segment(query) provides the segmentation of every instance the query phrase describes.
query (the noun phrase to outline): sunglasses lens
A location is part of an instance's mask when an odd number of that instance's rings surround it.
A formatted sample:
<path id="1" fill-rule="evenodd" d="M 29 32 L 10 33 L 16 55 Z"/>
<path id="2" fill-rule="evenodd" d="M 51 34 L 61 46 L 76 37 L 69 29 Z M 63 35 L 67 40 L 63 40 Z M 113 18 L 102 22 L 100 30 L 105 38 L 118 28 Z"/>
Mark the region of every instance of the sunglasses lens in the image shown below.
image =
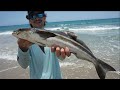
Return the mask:
<path id="1" fill-rule="evenodd" d="M 43 16 L 43 14 L 38 14 L 37 16 L 40 18 L 44 17 Z"/>
<path id="2" fill-rule="evenodd" d="M 37 14 L 32 16 L 31 15 L 30 19 L 34 19 L 33 20 L 37 18 L 43 18 L 44 16 L 44 14 Z"/>

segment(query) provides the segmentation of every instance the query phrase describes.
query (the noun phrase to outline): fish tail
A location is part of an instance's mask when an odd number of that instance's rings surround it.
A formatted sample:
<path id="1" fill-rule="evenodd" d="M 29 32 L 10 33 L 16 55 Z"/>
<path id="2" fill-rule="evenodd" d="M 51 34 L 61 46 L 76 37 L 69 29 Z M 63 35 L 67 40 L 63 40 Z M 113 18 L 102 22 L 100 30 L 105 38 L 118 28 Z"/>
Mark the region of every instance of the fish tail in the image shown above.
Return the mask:
<path id="1" fill-rule="evenodd" d="M 101 79 L 105 79 L 106 73 L 109 71 L 116 71 L 114 68 L 106 63 L 99 59 L 97 59 L 98 63 L 95 67 L 96 67 L 96 72 L 97 70 L 98 75 L 100 78 Z"/>

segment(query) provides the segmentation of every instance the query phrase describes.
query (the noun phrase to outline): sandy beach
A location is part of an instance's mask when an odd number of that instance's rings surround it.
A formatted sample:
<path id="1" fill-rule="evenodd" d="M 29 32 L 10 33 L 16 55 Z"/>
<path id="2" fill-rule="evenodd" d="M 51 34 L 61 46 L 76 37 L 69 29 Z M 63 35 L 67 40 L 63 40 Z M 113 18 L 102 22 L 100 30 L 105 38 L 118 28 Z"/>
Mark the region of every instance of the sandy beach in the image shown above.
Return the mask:
<path id="1" fill-rule="evenodd" d="M 25 69 L 22 69 L 19 65 L 17 61 L 13 60 L 5 60 L 1 59 L 0 62 L 0 79 L 29 79 L 29 68 Z M 61 69 L 62 75 L 64 80 L 65 79 L 86 79 L 84 78 L 92 79 L 92 78 L 99 79 L 99 77 L 98 77 L 96 72 L 93 70 L 89 71 L 92 73 L 85 72 L 84 67 L 80 68 L 82 67 L 76 67 L 73 65 L 69 65 L 67 66 L 62 66 Z M 94 74 L 94 78 L 93 77 Z M 88 75 L 89 74 L 91 75 Z"/>
<path id="2" fill-rule="evenodd" d="M 23 69 L 18 65 L 17 61 L 13 60 L 8 60 L 0 59 L 0 79 L 29 79 L 29 68 L 25 69 Z M 80 67 L 82 66 L 75 67 L 75 65 L 68 65 L 66 66 L 62 66 L 61 68 L 63 79 L 99 79 L 98 75 L 97 77 L 97 72 L 96 72 L 94 67 L 90 68 L 88 68 L 84 66 Z M 113 77 L 115 76 L 115 80 L 116 79 L 120 79 L 120 78 L 119 78 L 116 76 L 115 75 L 111 77 Z M 87 63 L 83 61 L 82 61 L 82 63 Z M 78 64 L 79 66 L 79 63 Z"/>
<path id="3" fill-rule="evenodd" d="M 28 69 L 23 69 L 18 65 L 17 61 L 13 60 L 6 60 L 0 59 L 0 79 L 29 79 L 29 74 L 27 73 L 29 73 Z"/>

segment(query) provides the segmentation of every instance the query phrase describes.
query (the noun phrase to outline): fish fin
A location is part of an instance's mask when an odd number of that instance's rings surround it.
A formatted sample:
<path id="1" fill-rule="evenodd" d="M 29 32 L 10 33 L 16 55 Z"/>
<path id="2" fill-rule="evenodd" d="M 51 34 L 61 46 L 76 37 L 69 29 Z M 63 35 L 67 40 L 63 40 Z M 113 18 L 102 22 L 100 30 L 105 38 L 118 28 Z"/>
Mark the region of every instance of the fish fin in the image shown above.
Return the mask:
<path id="1" fill-rule="evenodd" d="M 80 43 L 82 46 L 83 46 L 93 54 L 92 52 L 85 43 L 81 40 L 77 38 L 76 37 L 76 42 Z"/>
<path id="2" fill-rule="evenodd" d="M 109 71 L 116 71 L 114 68 L 106 63 L 99 59 L 97 59 L 98 63 L 98 64 L 95 65 L 96 69 L 97 72 L 99 77 L 101 78 L 99 79 L 105 79 L 106 73 Z"/>
<path id="3" fill-rule="evenodd" d="M 73 32 L 69 31 L 67 31 L 67 35 L 72 39 L 77 42 L 88 50 L 90 50 L 88 51 L 92 53 L 90 54 L 94 54 L 92 52 L 88 47 L 82 40 L 78 39 L 77 35 Z"/>

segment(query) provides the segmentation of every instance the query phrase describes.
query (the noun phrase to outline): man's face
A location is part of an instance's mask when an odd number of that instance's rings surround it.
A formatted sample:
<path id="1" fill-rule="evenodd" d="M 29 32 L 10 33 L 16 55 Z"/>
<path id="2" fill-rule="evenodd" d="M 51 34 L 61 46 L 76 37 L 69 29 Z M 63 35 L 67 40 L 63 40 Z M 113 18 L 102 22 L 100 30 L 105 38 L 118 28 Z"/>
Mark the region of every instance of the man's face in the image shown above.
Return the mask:
<path id="1" fill-rule="evenodd" d="M 44 24 L 46 20 L 46 18 L 43 13 L 40 13 L 39 11 L 35 11 L 37 12 L 33 12 L 35 13 L 33 14 L 31 19 L 29 19 L 30 24 L 35 28 L 43 28 L 44 26 Z"/>

